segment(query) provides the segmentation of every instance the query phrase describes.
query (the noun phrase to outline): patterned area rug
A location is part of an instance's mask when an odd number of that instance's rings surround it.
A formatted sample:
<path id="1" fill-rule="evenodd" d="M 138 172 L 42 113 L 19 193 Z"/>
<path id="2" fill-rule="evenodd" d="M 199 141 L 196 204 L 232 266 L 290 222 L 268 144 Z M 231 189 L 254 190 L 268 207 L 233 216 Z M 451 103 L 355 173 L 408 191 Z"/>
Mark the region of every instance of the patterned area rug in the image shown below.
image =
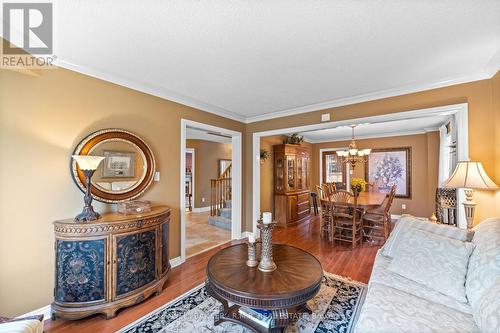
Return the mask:
<path id="1" fill-rule="evenodd" d="M 179 333 L 203 332 L 230 333 L 246 333 L 250 331 L 240 326 L 229 322 L 225 322 L 217 326 L 213 325 L 213 318 L 219 311 L 221 304 L 207 294 L 203 283 L 176 299 L 124 328 L 118 332 L 123 333 L 168 333 L 172 332 Z M 305 333 L 311 332 L 324 333 L 328 332 L 341 333 L 351 333 L 359 311 L 364 300 L 367 288 L 365 284 L 325 272 L 325 279 L 319 293 L 308 304 L 314 314 L 304 314 L 298 320 L 287 327 L 286 333 Z"/>

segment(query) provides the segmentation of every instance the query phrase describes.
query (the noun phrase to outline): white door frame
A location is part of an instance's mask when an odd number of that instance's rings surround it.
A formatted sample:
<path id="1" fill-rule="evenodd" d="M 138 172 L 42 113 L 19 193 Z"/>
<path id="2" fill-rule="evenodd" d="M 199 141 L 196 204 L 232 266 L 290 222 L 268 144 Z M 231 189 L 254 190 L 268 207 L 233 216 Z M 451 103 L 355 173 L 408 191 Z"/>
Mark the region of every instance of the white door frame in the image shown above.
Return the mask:
<path id="1" fill-rule="evenodd" d="M 232 189 L 232 210 L 231 239 L 238 239 L 242 237 L 241 231 L 242 219 L 242 133 L 235 131 L 198 122 L 186 119 L 181 119 L 181 131 L 180 154 L 181 158 L 180 169 L 180 228 L 181 262 L 184 262 L 186 258 L 186 231 L 185 208 L 184 188 L 185 184 L 185 165 L 186 143 L 186 131 L 187 127 L 192 127 L 204 130 L 220 133 L 226 135 L 231 136 L 232 152 L 232 179 L 231 183 Z"/>
<path id="2" fill-rule="evenodd" d="M 260 217 L 260 138 L 266 136 L 281 135 L 298 132 L 317 130 L 349 125 L 353 123 L 373 123 L 405 119 L 426 117 L 434 115 L 455 115 L 456 123 L 458 132 L 457 141 L 457 156 L 459 161 L 468 159 L 469 155 L 468 142 L 468 103 L 456 104 L 401 112 L 337 121 L 287 128 L 258 132 L 253 133 L 252 156 L 253 156 L 252 179 L 253 188 L 252 205 L 252 224 L 254 233 L 258 232 L 257 225 L 257 221 Z M 465 195 L 463 189 L 457 191 L 457 206 L 458 213 L 457 220 L 459 228 L 466 228 L 465 211 L 461 208 L 461 203 L 465 201 Z"/>
<path id="3" fill-rule="evenodd" d="M 192 212 L 195 212 L 195 148 L 186 148 L 186 153 L 191 153 L 192 155 Z M 184 211 L 185 213 L 185 208 Z"/>

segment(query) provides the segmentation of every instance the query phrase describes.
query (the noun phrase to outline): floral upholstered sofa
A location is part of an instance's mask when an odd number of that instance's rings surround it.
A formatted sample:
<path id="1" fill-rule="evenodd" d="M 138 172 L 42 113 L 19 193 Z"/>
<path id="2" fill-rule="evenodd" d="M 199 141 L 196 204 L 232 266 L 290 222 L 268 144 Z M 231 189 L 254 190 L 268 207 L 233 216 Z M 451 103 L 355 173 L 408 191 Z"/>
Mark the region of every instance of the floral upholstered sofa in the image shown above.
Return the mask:
<path id="1" fill-rule="evenodd" d="M 410 216 L 403 216 L 396 226 L 383 248 L 377 254 L 368 288 L 368 292 L 355 328 L 355 333 L 399 333 L 403 332 L 422 333 L 500 333 L 500 218 L 486 219 L 471 231 L 433 223 Z"/>

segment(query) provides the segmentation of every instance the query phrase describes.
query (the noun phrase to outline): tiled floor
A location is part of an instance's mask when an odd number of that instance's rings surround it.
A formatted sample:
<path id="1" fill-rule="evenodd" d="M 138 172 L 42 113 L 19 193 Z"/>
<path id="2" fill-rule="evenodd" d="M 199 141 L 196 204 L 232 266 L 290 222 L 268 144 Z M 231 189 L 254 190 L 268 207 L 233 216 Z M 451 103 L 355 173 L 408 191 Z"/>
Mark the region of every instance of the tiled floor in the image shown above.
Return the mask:
<path id="1" fill-rule="evenodd" d="M 231 232 L 228 230 L 216 227 L 208 224 L 209 212 L 203 213 L 198 213 L 186 212 L 186 256 L 188 257 L 216 246 L 231 240 Z"/>

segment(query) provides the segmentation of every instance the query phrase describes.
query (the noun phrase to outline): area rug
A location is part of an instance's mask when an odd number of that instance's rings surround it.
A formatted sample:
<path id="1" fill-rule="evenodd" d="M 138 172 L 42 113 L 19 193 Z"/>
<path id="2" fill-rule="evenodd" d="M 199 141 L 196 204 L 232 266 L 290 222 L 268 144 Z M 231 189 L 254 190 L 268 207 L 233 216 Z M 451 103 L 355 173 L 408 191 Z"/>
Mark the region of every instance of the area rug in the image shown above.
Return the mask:
<path id="1" fill-rule="evenodd" d="M 120 333 L 168 333 L 172 332 L 179 333 L 204 332 L 229 333 L 246 333 L 250 331 L 243 327 L 229 322 L 225 322 L 217 326 L 213 325 L 215 315 L 219 312 L 221 305 L 218 301 L 208 295 L 203 284 L 202 284 L 151 313 L 120 330 Z M 298 320 L 287 327 L 285 333 L 307 333 L 311 332 L 322 333 L 330 332 L 335 333 L 351 333 L 366 293 L 367 288 L 365 284 L 325 272 L 325 278 L 318 294 L 307 303 L 313 312 L 311 315 L 303 314 Z"/>

